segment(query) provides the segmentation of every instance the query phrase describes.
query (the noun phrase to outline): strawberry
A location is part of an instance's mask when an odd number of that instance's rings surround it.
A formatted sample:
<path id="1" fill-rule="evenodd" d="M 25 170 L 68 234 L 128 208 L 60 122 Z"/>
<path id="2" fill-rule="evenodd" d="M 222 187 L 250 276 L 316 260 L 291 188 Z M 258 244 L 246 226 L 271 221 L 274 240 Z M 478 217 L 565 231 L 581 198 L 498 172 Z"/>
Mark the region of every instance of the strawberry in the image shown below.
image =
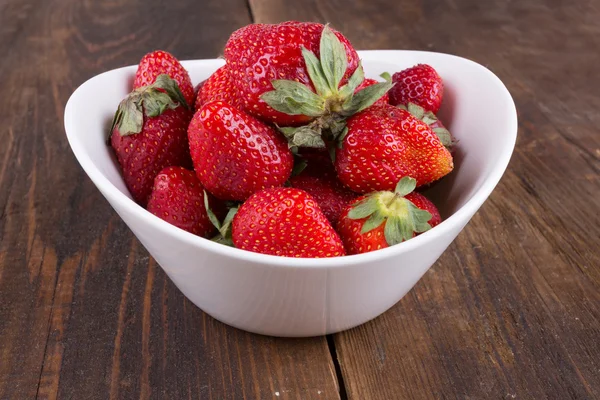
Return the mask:
<path id="1" fill-rule="evenodd" d="M 265 188 L 280 186 L 287 180 L 291 173 L 293 165 L 293 156 L 282 136 L 273 128 L 226 103 L 217 101 L 204 104 L 195 114 L 188 128 L 189 145 L 196 173 L 205 188 L 220 199 L 243 201 L 255 192 Z"/>
<path id="2" fill-rule="evenodd" d="M 138 65 L 133 86 L 133 90 L 154 83 L 157 77 L 162 74 L 166 74 L 176 81 L 189 107 L 194 103 L 194 89 L 191 80 L 187 71 L 173 55 L 165 51 L 157 50 L 143 56 Z"/>
<path id="3" fill-rule="evenodd" d="M 334 225 L 337 221 L 343 208 L 357 197 L 357 195 L 344 187 L 336 177 L 331 175 L 328 177 L 319 177 L 302 174 L 289 179 L 292 187 L 304 190 L 313 197 L 329 221 Z"/>
<path id="4" fill-rule="evenodd" d="M 427 124 L 417 119 L 408 112 L 390 105 L 371 107 L 348 119 L 345 133 L 336 152 L 335 166 L 339 179 L 352 190 L 359 193 L 366 193 L 379 190 L 392 190 L 402 177 L 409 176 L 416 178 L 417 187 L 437 180 L 449 173 L 453 168 L 452 156 Z"/>
<path id="5" fill-rule="evenodd" d="M 390 100 L 390 104 L 395 105 L 401 104 L 405 105 L 410 102 L 414 103 L 435 114 L 438 112 L 442 101 L 443 93 L 443 81 L 434 68 L 425 64 L 420 64 L 396 73 L 392 77 L 392 81 L 396 85 L 389 91 Z"/>
<path id="6" fill-rule="evenodd" d="M 205 81 L 199 87 L 195 103 L 195 109 L 198 110 L 202 104 L 213 101 L 223 101 L 237 108 L 241 108 L 241 102 L 237 96 L 233 81 L 226 65 L 218 69 Z"/>
<path id="7" fill-rule="evenodd" d="M 319 258 L 341 256 L 345 254 L 341 240 L 318 206 L 315 200 L 307 192 L 294 188 L 273 188 L 260 191 L 252 195 L 247 201 L 242 204 L 233 219 L 232 228 L 232 239 L 235 247 L 259 253 L 289 257 Z"/>
<path id="8" fill-rule="evenodd" d="M 167 167 L 156 176 L 152 192 L 148 201 L 147 210 L 162 219 L 182 229 L 199 236 L 209 237 L 216 229 L 211 222 L 205 207 L 205 192 L 203 187 L 194 172 L 181 167 Z M 222 204 L 211 197 L 211 207 L 213 212 L 221 214 Z"/>
<path id="9" fill-rule="evenodd" d="M 321 138 L 321 129 L 331 129 L 336 136 L 343 128 L 340 120 L 371 105 L 391 87 L 391 83 L 384 83 L 368 86 L 354 96 L 355 91 L 365 78 L 356 52 L 344 36 L 326 26 L 315 23 L 303 23 L 291 21 L 276 25 L 260 24 L 249 25 L 234 32 L 227 42 L 224 54 L 244 108 L 250 113 L 262 119 L 284 127 L 312 124 L 299 130 L 287 129 L 282 131 L 294 146 L 325 147 L 325 143 Z"/>
<path id="10" fill-rule="evenodd" d="M 416 180 L 405 176 L 399 182 L 394 191 L 380 191 L 361 197 L 353 204 L 348 206 L 344 209 L 337 225 L 337 230 L 348 254 L 356 254 L 368 252 L 388 247 L 409 239 L 420 233 L 430 229 L 441 222 L 440 214 L 434 204 L 420 193 L 413 192 L 416 185 Z"/>
<path id="11" fill-rule="evenodd" d="M 139 88 L 130 93 L 119 105 L 110 130 L 110 143 L 115 152 L 122 171 L 125 183 L 135 201 L 144 207 L 152 190 L 154 178 L 164 168 L 170 166 L 191 166 L 186 131 L 192 113 L 185 107 L 185 100 L 175 81 L 164 74 L 159 76 L 153 84 Z"/>

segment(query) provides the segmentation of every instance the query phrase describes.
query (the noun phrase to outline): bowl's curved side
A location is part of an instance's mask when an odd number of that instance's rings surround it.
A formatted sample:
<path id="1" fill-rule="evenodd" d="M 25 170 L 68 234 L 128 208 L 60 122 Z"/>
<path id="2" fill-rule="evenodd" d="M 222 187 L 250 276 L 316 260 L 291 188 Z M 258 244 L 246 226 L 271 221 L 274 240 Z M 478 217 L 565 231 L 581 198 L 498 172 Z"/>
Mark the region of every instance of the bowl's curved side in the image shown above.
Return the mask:
<path id="1" fill-rule="evenodd" d="M 456 209 L 445 212 L 449 217 L 437 227 L 405 243 L 375 252 L 332 259 L 293 259 L 261 255 L 223 246 L 185 232 L 152 215 L 131 200 L 105 141 L 105 130 L 119 101 L 125 96 L 136 67 L 127 67 L 96 76 L 79 87 L 70 98 L 65 110 L 65 129 L 74 154 L 92 181 L 175 283 L 192 302 L 219 320 L 249 331 L 280 336 L 310 336 L 331 333 L 357 325 L 375 317 L 396 303 L 418 280 L 444 251 L 489 195 L 506 169 L 516 140 L 516 111 L 510 95 L 498 78 L 482 66 L 462 58 L 435 53 L 403 51 L 360 51 L 368 76 L 375 76 L 384 70 L 393 71 L 418 63 L 431 63 L 447 82 L 450 99 L 444 106 L 447 115 L 452 117 L 450 125 L 466 150 L 460 157 L 451 187 L 441 187 L 446 202 Z M 221 60 L 184 61 L 195 82 L 205 78 L 221 64 Z M 481 96 L 491 97 L 493 103 L 486 106 Z"/>

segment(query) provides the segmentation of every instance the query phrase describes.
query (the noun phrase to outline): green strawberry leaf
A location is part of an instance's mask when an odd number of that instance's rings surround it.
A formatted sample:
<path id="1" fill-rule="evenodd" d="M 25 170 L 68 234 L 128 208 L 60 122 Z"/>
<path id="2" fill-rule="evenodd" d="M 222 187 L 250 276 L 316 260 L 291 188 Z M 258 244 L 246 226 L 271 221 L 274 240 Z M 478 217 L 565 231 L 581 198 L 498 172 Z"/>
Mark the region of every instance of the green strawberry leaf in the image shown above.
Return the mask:
<path id="1" fill-rule="evenodd" d="M 413 115 L 415 117 L 420 120 L 423 120 L 425 113 L 425 109 L 422 107 L 414 103 L 410 102 L 407 105 L 407 111 Z"/>
<path id="2" fill-rule="evenodd" d="M 292 177 L 297 176 L 303 172 L 301 171 L 304 171 L 308 164 L 306 160 L 302 158 L 297 157 L 293 167 L 291 175 Z"/>
<path id="3" fill-rule="evenodd" d="M 411 225 L 407 219 L 400 216 L 392 216 L 388 217 L 384 230 L 384 235 L 387 243 L 390 246 L 400 243 L 413 237 L 414 232 Z"/>
<path id="4" fill-rule="evenodd" d="M 288 140 L 292 139 L 298 128 L 292 127 L 281 127 L 277 126 L 278 130 L 283 133 L 283 134 Z"/>
<path id="5" fill-rule="evenodd" d="M 376 196 L 370 196 L 354 204 L 352 209 L 348 213 L 348 217 L 352 219 L 360 219 L 365 218 L 369 216 L 378 210 L 378 200 Z"/>
<path id="6" fill-rule="evenodd" d="M 329 84 L 332 93 L 337 93 L 339 85 L 347 69 L 347 57 L 345 48 L 336 36 L 326 24 L 322 32 L 320 43 L 320 59 L 323 72 Z"/>
<path id="7" fill-rule="evenodd" d="M 220 222 L 214 213 L 211 209 L 209 204 L 208 195 L 206 191 L 205 190 L 203 191 L 204 195 L 204 206 L 210 221 L 219 231 L 221 230 L 222 226 Z"/>
<path id="8" fill-rule="evenodd" d="M 261 99 L 266 102 L 269 106 L 278 111 L 291 115 L 305 115 L 313 117 L 318 117 L 324 113 L 324 100 L 312 91 L 305 85 L 296 81 L 286 80 L 273 80 L 272 84 L 275 90 L 267 92 L 261 95 Z"/>
<path id="9" fill-rule="evenodd" d="M 416 187 L 416 181 L 414 178 L 408 177 L 404 177 L 400 179 L 395 188 L 394 193 L 401 197 L 404 197 L 408 194 L 414 191 Z"/>
<path id="10" fill-rule="evenodd" d="M 368 86 L 364 88 L 345 101 L 343 105 L 343 115 L 349 116 L 359 112 L 371 106 L 384 95 L 386 94 L 393 85 L 391 82 L 383 82 Z"/>
<path id="11" fill-rule="evenodd" d="M 233 207 L 228 210 L 228 213 L 224 219 L 220 229 L 219 228 L 219 232 L 223 237 L 224 238 L 231 238 L 231 225 L 232 221 L 238 210 L 238 207 Z"/>
<path id="12" fill-rule="evenodd" d="M 117 113 L 115 116 L 115 123 L 121 136 L 126 136 L 139 133 L 141 132 L 143 125 L 143 114 L 142 99 L 140 96 L 130 95 L 120 103 Z"/>
<path id="13" fill-rule="evenodd" d="M 173 109 L 180 105 L 174 102 L 171 98 L 167 93 L 156 90 L 149 90 L 144 92 L 142 96 L 144 108 L 147 116 L 152 117 L 156 117 L 160 115 L 167 109 Z"/>
<path id="14" fill-rule="evenodd" d="M 406 199 L 405 199 L 408 203 L 409 216 L 412 220 L 414 231 L 418 233 L 424 232 L 431 229 L 431 225 L 427 222 L 432 219 L 432 214 L 425 210 L 420 209 L 413 203 Z"/>
<path id="15" fill-rule="evenodd" d="M 353 96 L 354 92 L 360 85 L 364 80 L 364 71 L 362 67 L 362 63 L 360 61 L 357 68 L 348 80 L 347 84 L 342 87 L 339 92 L 340 97 L 344 99 Z"/>
<path id="16" fill-rule="evenodd" d="M 290 145 L 300 147 L 323 148 L 327 147 L 320 133 L 314 130 L 310 126 L 306 126 L 297 129 L 290 141 Z"/>
<path id="17" fill-rule="evenodd" d="M 171 99 L 182 105 L 189 110 L 190 106 L 188 105 L 182 92 L 176 80 L 172 79 L 166 74 L 160 74 L 156 79 L 154 83 L 150 86 L 157 89 L 161 89 L 165 91 Z"/>
<path id="18" fill-rule="evenodd" d="M 392 77 L 389 72 L 384 72 L 380 74 L 380 77 L 389 82 L 392 82 Z"/>
<path id="19" fill-rule="evenodd" d="M 301 51 L 307 67 L 308 74 L 318 94 L 323 97 L 330 96 L 332 93 L 329 87 L 327 79 L 324 74 L 322 68 L 321 63 L 314 53 L 303 46 L 302 47 Z"/>
<path id="20" fill-rule="evenodd" d="M 234 247 L 233 241 L 232 241 L 231 237 L 225 237 L 220 234 L 219 234 L 214 237 L 210 240 L 217 243 L 231 247 Z"/>
<path id="21" fill-rule="evenodd" d="M 438 128 L 433 128 L 433 132 L 437 135 L 443 145 L 448 148 L 454 145 L 450 132 L 446 129 L 442 127 L 436 127 Z"/>
<path id="22" fill-rule="evenodd" d="M 367 233 L 368 232 L 380 226 L 386 219 L 387 218 L 378 211 L 376 211 L 366 220 L 361 229 L 361 234 Z"/>

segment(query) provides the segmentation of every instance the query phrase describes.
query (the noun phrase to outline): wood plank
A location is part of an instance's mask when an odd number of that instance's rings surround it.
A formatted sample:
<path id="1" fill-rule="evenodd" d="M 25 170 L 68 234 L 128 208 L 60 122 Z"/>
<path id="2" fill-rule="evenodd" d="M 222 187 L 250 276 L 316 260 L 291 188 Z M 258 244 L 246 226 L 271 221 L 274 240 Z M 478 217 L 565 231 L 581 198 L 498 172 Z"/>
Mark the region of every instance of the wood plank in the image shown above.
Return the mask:
<path id="1" fill-rule="evenodd" d="M 597 364 L 600 354 L 600 278 L 598 242 L 600 235 L 600 178 L 600 137 L 597 133 L 600 79 L 595 72 L 600 61 L 600 10 L 595 2 L 576 1 L 478 2 L 472 0 L 391 2 L 374 0 L 356 2 L 299 0 L 289 7 L 282 0 L 251 0 L 256 22 L 270 23 L 293 19 L 329 22 L 344 33 L 357 48 L 399 48 L 432 50 L 461 55 L 487 65 L 507 84 L 518 106 L 520 125 L 517 149 L 506 174 L 498 188 L 461 235 L 417 286 L 398 304 L 375 321 L 335 336 L 335 345 L 349 399 L 432 398 L 534 398 L 581 399 L 600 398 L 600 377 Z"/>
<path id="2" fill-rule="evenodd" d="M 230 32 L 251 20 L 244 0 L 225 0 L 218 2 L 175 2 L 166 7 L 159 1 L 114 1 L 104 2 L 9 0 L 0 3 L 0 49 L 3 55 L 0 72 L 5 80 L 0 105 L 0 188 L 0 390 L 0 399 L 57 398 L 115 399 L 132 398 L 214 398 L 283 399 L 340 398 L 334 368 L 326 339 L 284 340 L 248 334 L 226 326 L 210 318 L 185 299 L 145 251 L 78 166 L 69 149 L 63 129 L 64 104 L 75 87 L 93 75 L 109 69 L 135 63 L 146 52 L 161 47 L 184 59 L 218 57 Z"/>

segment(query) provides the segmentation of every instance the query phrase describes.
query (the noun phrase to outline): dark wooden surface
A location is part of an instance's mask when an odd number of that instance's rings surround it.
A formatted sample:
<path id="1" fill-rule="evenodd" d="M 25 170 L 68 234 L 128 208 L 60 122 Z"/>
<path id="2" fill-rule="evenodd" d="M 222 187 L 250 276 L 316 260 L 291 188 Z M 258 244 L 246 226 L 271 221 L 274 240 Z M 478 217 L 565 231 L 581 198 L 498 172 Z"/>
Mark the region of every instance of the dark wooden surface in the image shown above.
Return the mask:
<path id="1" fill-rule="evenodd" d="M 222 398 L 366 399 L 600 399 L 600 74 L 600 0 L 479 2 L 475 0 L 333 1 L 234 0 L 161 2 L 153 1 L 0 0 L 0 139 L 0 399 L 145 399 Z M 217 57 L 231 30 L 251 22 L 275 22 L 291 19 L 329 22 L 347 35 L 357 48 L 427 49 L 461 55 L 488 66 L 505 82 L 516 101 L 520 120 L 519 138 L 513 159 L 500 185 L 456 241 L 409 294 L 386 314 L 360 327 L 331 337 L 295 340 L 277 339 L 244 333 L 213 320 L 184 299 L 86 177 L 69 150 L 62 124 L 64 105 L 73 89 L 86 79 L 104 70 L 135 63 L 146 51 L 161 47 L 184 59 Z"/>

